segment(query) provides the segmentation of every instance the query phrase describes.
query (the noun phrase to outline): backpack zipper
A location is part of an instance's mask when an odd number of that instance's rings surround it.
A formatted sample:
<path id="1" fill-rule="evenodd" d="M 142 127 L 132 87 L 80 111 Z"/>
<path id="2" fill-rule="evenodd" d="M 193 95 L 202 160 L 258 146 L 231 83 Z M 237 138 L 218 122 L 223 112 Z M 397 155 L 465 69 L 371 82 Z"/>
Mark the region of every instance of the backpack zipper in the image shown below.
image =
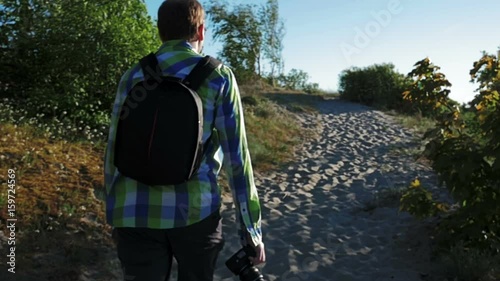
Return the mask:
<path id="1" fill-rule="evenodd" d="M 156 127 L 157 117 L 159 108 L 157 107 L 155 114 L 154 123 L 153 122 L 153 127 L 150 138 L 148 150 L 148 161 L 152 160 L 151 159 L 151 149 L 153 140 Z"/>

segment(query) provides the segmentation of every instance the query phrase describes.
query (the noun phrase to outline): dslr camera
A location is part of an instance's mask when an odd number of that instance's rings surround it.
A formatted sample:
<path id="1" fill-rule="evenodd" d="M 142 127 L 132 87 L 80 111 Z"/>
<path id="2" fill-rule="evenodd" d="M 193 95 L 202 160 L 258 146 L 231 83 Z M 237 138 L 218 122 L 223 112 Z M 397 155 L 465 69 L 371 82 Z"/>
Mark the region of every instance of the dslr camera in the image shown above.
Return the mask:
<path id="1" fill-rule="evenodd" d="M 227 267 L 234 275 L 239 276 L 239 281 L 265 281 L 263 275 L 259 271 L 252 263 L 249 259 L 249 257 L 255 257 L 256 253 L 254 249 L 249 244 L 241 249 L 237 252 L 231 257 L 225 263 Z"/>

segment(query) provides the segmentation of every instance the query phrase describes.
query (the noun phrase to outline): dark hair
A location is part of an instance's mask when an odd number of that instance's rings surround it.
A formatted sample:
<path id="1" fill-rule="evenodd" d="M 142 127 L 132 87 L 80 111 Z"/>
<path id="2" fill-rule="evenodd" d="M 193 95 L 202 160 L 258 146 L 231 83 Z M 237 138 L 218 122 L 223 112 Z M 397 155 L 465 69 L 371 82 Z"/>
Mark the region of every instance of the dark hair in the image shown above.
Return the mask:
<path id="1" fill-rule="evenodd" d="M 158 29 L 161 40 L 163 41 L 180 39 L 184 39 L 188 41 L 192 41 L 196 40 L 198 27 L 204 23 L 205 12 L 201 4 L 196 0 L 165 0 L 160 7 L 158 11 Z"/>

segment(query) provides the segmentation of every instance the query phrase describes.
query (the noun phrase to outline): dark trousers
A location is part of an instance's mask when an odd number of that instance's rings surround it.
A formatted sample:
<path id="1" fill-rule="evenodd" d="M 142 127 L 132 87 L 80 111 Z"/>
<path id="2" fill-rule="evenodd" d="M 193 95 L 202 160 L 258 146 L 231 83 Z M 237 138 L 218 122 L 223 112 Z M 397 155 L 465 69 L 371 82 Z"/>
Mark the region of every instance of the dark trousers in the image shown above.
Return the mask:
<path id="1" fill-rule="evenodd" d="M 129 281 L 169 281 L 172 262 L 173 256 L 178 264 L 178 281 L 212 281 L 218 256 L 224 245 L 224 239 L 222 235 L 222 220 L 218 210 L 202 221 L 186 227 L 169 229 L 125 228 L 114 228 L 114 234 L 117 245 L 118 257 L 123 268 L 124 280 Z"/>

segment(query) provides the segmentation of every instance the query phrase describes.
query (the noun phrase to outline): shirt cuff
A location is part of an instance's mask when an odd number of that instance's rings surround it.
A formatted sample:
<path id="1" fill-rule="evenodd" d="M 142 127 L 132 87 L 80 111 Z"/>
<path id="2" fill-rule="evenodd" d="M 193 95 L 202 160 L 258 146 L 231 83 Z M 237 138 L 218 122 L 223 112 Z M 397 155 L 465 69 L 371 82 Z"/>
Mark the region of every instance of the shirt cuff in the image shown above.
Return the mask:
<path id="1" fill-rule="evenodd" d="M 250 244 L 255 247 L 261 244 L 262 244 L 262 238 L 261 231 L 260 229 L 254 230 L 250 233 L 247 229 L 243 229 L 241 230 L 240 231 L 240 235 L 241 245 L 244 246 Z"/>

